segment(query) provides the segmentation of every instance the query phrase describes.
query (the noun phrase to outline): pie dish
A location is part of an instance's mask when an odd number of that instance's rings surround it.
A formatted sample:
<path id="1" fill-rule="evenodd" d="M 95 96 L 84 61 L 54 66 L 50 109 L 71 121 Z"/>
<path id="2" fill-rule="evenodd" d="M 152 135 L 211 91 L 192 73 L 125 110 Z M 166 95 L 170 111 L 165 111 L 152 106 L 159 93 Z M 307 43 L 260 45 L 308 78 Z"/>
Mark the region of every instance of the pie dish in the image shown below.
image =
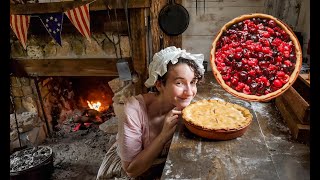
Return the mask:
<path id="1" fill-rule="evenodd" d="M 205 138 L 217 140 L 227 140 L 236 138 L 243 135 L 251 123 L 253 118 L 253 117 L 249 110 L 237 104 L 226 102 L 219 100 L 200 100 L 192 103 L 186 107 L 182 111 L 182 118 L 184 123 L 188 130 L 197 135 Z"/>
<path id="2" fill-rule="evenodd" d="M 229 93 L 241 99 L 249 101 L 268 101 L 280 95 L 290 87 L 298 77 L 302 63 L 302 53 L 300 43 L 292 30 L 282 21 L 270 15 L 258 13 L 240 15 L 224 25 L 218 33 L 213 42 L 210 54 L 210 61 L 213 73 L 218 83 Z"/>

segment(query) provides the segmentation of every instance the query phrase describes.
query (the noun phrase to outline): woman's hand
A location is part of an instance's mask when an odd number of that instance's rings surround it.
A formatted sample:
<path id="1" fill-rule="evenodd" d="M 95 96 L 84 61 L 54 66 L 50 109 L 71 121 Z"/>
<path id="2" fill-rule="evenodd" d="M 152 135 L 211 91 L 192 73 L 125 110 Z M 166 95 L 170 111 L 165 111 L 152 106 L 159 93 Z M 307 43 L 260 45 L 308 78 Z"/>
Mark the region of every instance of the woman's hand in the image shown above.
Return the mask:
<path id="1" fill-rule="evenodd" d="M 178 122 L 179 118 L 178 118 L 181 113 L 181 110 L 177 109 L 179 108 L 174 108 L 170 111 L 169 111 L 165 117 L 163 127 L 161 132 L 160 135 L 163 139 L 166 142 L 171 139 L 174 132 L 176 128 L 176 126 Z"/>

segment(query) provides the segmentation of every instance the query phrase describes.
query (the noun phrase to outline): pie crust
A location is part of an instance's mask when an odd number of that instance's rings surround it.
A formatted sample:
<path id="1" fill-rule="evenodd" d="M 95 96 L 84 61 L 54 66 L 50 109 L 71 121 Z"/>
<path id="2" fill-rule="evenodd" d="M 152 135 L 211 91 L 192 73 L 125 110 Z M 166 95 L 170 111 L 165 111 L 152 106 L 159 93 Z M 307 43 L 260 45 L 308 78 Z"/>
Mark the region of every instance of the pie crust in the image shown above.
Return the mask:
<path id="1" fill-rule="evenodd" d="M 212 47 L 210 55 L 210 61 L 213 73 L 217 81 L 226 91 L 235 96 L 242 99 L 249 101 L 261 101 L 263 102 L 268 101 L 280 95 L 288 89 L 294 82 L 297 78 L 299 74 L 301 68 L 302 62 L 302 53 L 300 44 L 297 38 L 292 30 L 284 23 L 280 20 L 270 15 L 258 13 L 251 13 L 253 14 L 248 14 L 237 17 L 232 20 L 224 25 L 218 33 L 212 44 Z M 258 18 L 271 19 L 275 21 L 278 26 L 288 34 L 291 41 L 294 46 L 295 50 L 296 60 L 294 67 L 294 69 L 290 75 L 286 83 L 280 88 L 272 92 L 265 94 L 247 94 L 243 92 L 238 91 L 228 85 L 222 77 L 222 75 L 218 69 L 215 61 L 216 59 L 217 43 L 223 35 L 223 33 L 227 31 L 231 26 L 235 24 L 251 18 Z"/>
<path id="2" fill-rule="evenodd" d="M 249 125 L 251 124 L 253 117 L 249 110 L 239 105 L 231 103 L 218 100 L 213 100 L 200 100 L 192 103 L 182 110 L 182 118 L 185 125 L 190 131 L 199 136 L 206 138 L 219 140 L 223 140 L 232 139 L 243 135 Z"/>

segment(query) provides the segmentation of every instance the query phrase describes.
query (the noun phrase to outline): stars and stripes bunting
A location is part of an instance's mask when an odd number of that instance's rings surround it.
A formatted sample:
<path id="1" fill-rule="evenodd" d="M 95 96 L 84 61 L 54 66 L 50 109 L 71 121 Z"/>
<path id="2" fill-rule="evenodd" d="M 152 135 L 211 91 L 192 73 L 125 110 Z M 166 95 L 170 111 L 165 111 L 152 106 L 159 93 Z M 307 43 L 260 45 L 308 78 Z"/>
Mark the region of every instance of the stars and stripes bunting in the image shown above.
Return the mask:
<path id="1" fill-rule="evenodd" d="M 24 49 L 26 49 L 27 35 L 30 22 L 30 16 L 28 15 L 11 15 L 10 18 L 10 25 L 13 31 L 19 40 L 22 45 Z"/>
<path id="2" fill-rule="evenodd" d="M 74 26 L 75 26 L 82 35 L 86 37 L 89 42 L 91 42 L 91 37 L 90 39 L 91 34 L 90 29 L 90 22 L 89 5 L 90 3 L 83 5 L 73 9 L 66 11 L 65 13 Z"/>

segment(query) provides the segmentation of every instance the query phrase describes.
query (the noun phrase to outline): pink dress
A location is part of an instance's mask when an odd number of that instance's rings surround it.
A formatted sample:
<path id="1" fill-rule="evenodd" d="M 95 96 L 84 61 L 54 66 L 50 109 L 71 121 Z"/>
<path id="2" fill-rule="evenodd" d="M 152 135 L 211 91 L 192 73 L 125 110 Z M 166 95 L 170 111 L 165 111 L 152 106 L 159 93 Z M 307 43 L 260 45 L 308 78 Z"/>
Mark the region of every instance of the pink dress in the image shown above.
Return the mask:
<path id="1" fill-rule="evenodd" d="M 99 169 L 96 180 L 111 179 L 117 177 L 124 179 L 131 179 L 126 174 L 121 165 L 121 161 L 131 162 L 139 152 L 140 152 L 145 148 L 150 145 L 153 139 L 150 138 L 150 133 L 151 135 L 150 129 L 146 105 L 144 99 L 142 95 L 137 95 L 137 96 L 128 98 L 126 103 L 124 106 L 124 113 L 125 115 L 118 119 L 118 129 L 117 140 L 111 148 L 109 149 L 104 158 Z M 166 143 L 161 153 L 153 163 L 149 170 L 144 173 L 141 177 L 146 177 L 161 176 L 162 169 L 159 170 L 157 167 L 163 167 L 170 146 L 171 140 Z M 143 178 L 146 179 L 155 179 L 153 178 Z"/>
<path id="2" fill-rule="evenodd" d="M 140 93 L 140 95 L 129 97 L 124 107 L 125 119 L 118 119 L 119 123 L 117 124 L 119 125 L 117 137 L 117 142 L 118 146 L 117 148 L 117 152 L 123 162 L 124 161 L 131 162 L 139 152 L 140 152 L 149 145 L 153 141 L 150 138 L 150 129 L 146 105 L 143 97 Z M 170 141 L 166 143 L 166 144 L 159 158 L 162 158 L 166 156 L 170 145 Z"/>

